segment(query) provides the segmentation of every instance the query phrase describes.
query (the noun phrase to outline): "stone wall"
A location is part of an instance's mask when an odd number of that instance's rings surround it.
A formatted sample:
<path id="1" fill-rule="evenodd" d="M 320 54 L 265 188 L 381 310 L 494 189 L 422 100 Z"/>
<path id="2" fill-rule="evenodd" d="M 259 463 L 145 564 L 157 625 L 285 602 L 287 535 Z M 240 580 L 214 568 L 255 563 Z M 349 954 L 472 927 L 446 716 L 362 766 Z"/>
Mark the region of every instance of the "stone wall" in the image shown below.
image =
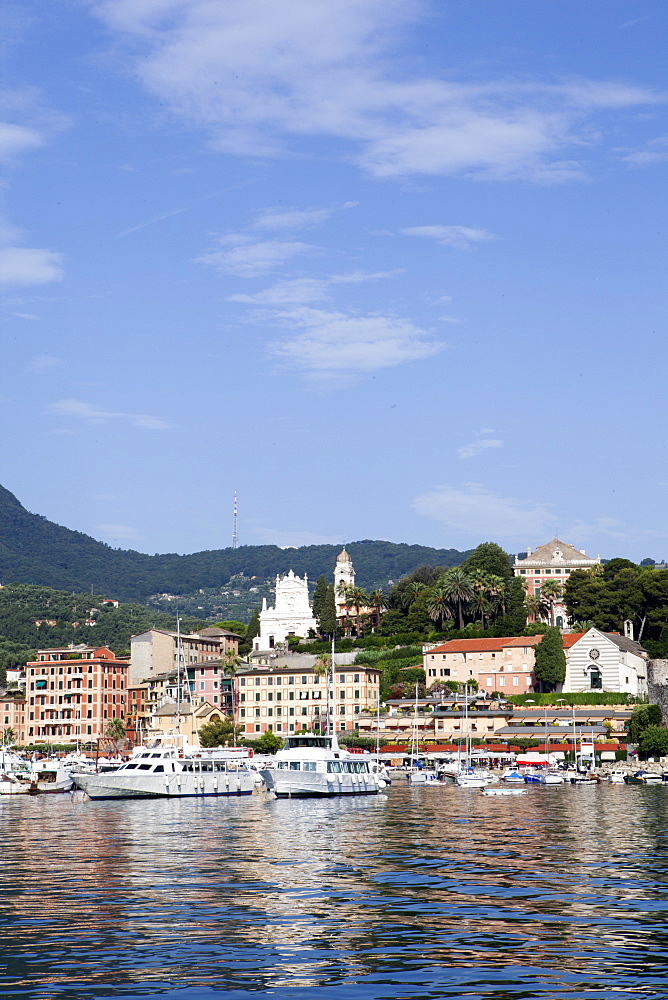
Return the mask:
<path id="1" fill-rule="evenodd" d="M 661 708 L 663 725 L 668 726 L 668 659 L 658 659 L 656 660 L 649 660 L 647 665 L 648 697 L 650 703 L 658 704 Z"/>

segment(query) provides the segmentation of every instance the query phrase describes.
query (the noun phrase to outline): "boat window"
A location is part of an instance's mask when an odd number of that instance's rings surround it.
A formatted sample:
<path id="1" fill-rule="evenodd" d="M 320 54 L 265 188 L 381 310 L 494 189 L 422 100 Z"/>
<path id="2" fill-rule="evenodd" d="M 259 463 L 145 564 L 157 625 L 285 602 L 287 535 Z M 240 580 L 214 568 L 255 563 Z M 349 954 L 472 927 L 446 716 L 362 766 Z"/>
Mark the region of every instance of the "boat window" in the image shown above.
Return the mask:
<path id="1" fill-rule="evenodd" d="M 301 768 L 301 762 L 297 761 L 291 761 L 290 764 L 290 769 L 293 770 L 300 770 Z"/>
<path id="2" fill-rule="evenodd" d="M 159 764 L 154 767 L 155 772 L 164 772 L 164 766 L 163 764 Z"/>
<path id="3" fill-rule="evenodd" d="M 316 771 L 316 761 L 307 761 L 303 763 L 303 770 L 308 771 Z"/>
<path id="4" fill-rule="evenodd" d="M 150 755 L 153 758 L 160 758 L 162 755 L 159 753 L 154 753 Z"/>
<path id="5" fill-rule="evenodd" d="M 126 764 L 123 769 L 124 770 L 136 769 L 138 765 L 135 763 L 129 763 L 131 764 Z"/>
<path id="6" fill-rule="evenodd" d="M 341 771 L 341 761 L 327 761 L 327 771 L 337 773 Z"/>
<path id="7" fill-rule="evenodd" d="M 138 764 L 138 769 L 143 770 L 151 770 L 152 765 L 148 764 L 140 764 L 139 766 Z"/>

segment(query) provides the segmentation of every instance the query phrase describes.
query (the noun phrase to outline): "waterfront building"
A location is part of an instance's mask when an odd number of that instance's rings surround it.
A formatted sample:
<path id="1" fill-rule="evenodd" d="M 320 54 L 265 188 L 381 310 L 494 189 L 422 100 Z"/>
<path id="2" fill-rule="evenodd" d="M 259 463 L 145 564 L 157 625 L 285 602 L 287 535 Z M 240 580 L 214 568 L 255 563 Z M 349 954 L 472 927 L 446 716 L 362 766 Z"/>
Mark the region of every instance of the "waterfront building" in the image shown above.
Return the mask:
<path id="1" fill-rule="evenodd" d="M 563 587 L 574 570 L 590 570 L 601 565 L 601 557 L 587 557 L 585 550 L 578 550 L 568 543 L 564 543 L 555 538 L 550 542 L 540 546 L 534 550 L 528 547 L 526 557 L 520 559 L 515 557 L 513 571 L 515 576 L 520 576 L 525 584 L 527 596 L 539 598 L 542 587 L 547 580 L 557 582 Z M 565 604 L 558 600 L 553 607 L 553 622 L 548 622 L 563 630 L 567 627 L 568 613 Z"/>
<path id="2" fill-rule="evenodd" d="M 423 649 L 423 664 L 427 688 L 438 681 L 445 682 L 450 681 L 462 684 L 474 681 L 489 694 L 497 691 L 507 695 L 525 693 L 533 689 L 535 678 L 533 673 L 535 661 L 534 648 L 541 639 L 541 635 L 526 637 L 464 639 L 452 640 L 438 644 L 424 644 Z"/>
<path id="3" fill-rule="evenodd" d="M 232 679 L 226 672 L 233 668 L 222 660 L 202 660 L 188 665 L 187 670 L 188 688 L 190 693 L 189 698 L 195 706 L 207 702 L 223 712 L 232 712 Z"/>
<path id="4" fill-rule="evenodd" d="M 2 723 L 0 727 L 0 743 L 8 743 L 21 744 L 26 742 L 26 723 L 27 719 L 26 698 L 21 694 L 7 691 L 0 694 L 0 716 Z M 14 736 L 9 740 L 10 730 Z"/>
<path id="5" fill-rule="evenodd" d="M 244 726 L 246 738 L 256 738 L 268 730 L 284 737 L 304 728 L 316 732 L 324 730 L 327 708 L 328 677 L 315 668 L 297 667 L 252 667 L 239 669 L 233 679 L 235 723 Z M 378 703 L 380 670 L 366 665 L 336 665 L 334 679 L 334 722 L 336 731 L 355 730 L 364 710 L 375 710 Z"/>
<path id="6" fill-rule="evenodd" d="M 306 574 L 303 579 L 297 576 L 290 570 L 285 576 L 276 576 L 274 607 L 268 607 L 264 597 L 260 617 L 260 635 L 254 639 L 254 651 L 273 649 L 278 645 L 285 643 L 289 636 L 307 637 L 310 630 L 317 630 L 317 622 L 313 616 L 308 593 L 308 579 Z"/>
<path id="7" fill-rule="evenodd" d="M 129 680 L 132 685 L 140 684 L 150 677 L 176 669 L 178 654 L 179 637 L 178 632 L 160 629 L 150 629 L 131 637 L 130 675 Z M 238 656 L 238 645 L 241 637 L 224 629 L 213 627 L 203 629 L 193 633 L 182 633 L 180 637 L 181 649 L 181 663 L 184 668 L 201 661 L 209 661 Z"/>
<path id="8" fill-rule="evenodd" d="M 563 690 L 571 692 L 605 691 L 610 692 L 623 692 L 634 695 L 647 695 L 647 669 L 648 653 L 641 645 L 630 637 L 614 633 L 606 633 L 592 627 L 586 633 L 580 634 L 568 650 L 566 675 Z"/>
<path id="9" fill-rule="evenodd" d="M 128 661 L 117 657 L 109 648 L 72 644 L 67 647 L 37 650 L 37 659 L 26 664 L 27 741 L 46 742 L 67 738 L 94 739 L 104 736 L 107 723 L 115 718 L 125 721 Z"/>

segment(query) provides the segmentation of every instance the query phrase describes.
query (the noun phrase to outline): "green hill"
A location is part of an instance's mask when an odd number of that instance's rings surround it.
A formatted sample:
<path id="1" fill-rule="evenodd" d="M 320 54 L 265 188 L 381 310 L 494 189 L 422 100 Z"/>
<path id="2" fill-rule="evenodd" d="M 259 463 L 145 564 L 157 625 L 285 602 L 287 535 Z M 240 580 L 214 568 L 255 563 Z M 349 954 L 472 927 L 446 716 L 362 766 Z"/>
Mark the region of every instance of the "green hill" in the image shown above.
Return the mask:
<path id="1" fill-rule="evenodd" d="M 145 601 L 152 595 L 163 593 L 193 595 L 202 590 L 224 587 L 232 578 L 241 576 L 262 583 L 292 568 L 299 575 L 306 573 L 313 582 L 321 573 L 330 579 L 340 546 L 330 545 L 307 546 L 288 550 L 273 546 L 251 546 L 204 551 L 187 555 L 169 554 L 148 555 L 131 550 L 115 549 L 87 535 L 56 524 L 39 515 L 28 512 L 11 492 L 0 486 L 0 581 L 45 586 L 61 590 L 102 593 L 109 597 L 124 601 Z M 450 549 L 437 549 L 424 546 L 365 540 L 346 545 L 355 565 L 357 583 L 366 588 L 385 586 L 422 564 L 448 566 L 459 565 L 469 553 Z"/>

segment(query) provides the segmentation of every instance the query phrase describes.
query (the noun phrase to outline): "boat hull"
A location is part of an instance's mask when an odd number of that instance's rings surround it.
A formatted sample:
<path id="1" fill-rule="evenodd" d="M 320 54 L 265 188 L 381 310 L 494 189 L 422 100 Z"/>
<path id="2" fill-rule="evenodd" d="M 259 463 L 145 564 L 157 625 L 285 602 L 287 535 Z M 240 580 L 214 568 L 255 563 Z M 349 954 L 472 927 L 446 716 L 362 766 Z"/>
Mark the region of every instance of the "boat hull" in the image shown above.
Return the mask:
<path id="1" fill-rule="evenodd" d="M 268 790 L 273 792 L 277 798 L 308 797 L 329 797 L 347 795 L 366 795 L 377 794 L 381 786 L 375 775 L 371 773 L 324 773 L 313 771 L 293 771 L 273 769 L 262 769 L 260 773 Z"/>
<path id="2" fill-rule="evenodd" d="M 251 773 L 243 772 L 236 774 L 172 774 L 158 776 L 121 773 L 88 775 L 78 774 L 73 776 L 76 786 L 86 792 L 91 799 L 98 800 L 105 799 L 211 797 L 228 797 L 252 794 L 255 784 L 255 778 Z"/>

